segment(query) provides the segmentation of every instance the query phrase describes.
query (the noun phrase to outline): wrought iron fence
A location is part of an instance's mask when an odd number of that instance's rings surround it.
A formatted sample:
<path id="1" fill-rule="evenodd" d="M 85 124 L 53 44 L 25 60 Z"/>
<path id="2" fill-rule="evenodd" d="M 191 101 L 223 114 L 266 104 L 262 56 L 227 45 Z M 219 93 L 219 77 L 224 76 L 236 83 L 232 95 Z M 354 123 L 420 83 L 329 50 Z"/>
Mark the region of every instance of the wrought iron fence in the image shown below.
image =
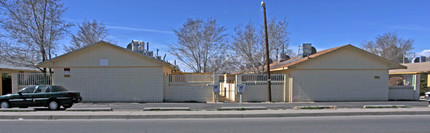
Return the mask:
<path id="1" fill-rule="evenodd" d="M 249 74 L 245 75 L 241 75 L 242 83 L 246 84 L 247 85 L 267 85 L 267 75 L 263 74 Z M 282 74 L 273 74 L 269 77 L 271 77 L 271 84 L 274 85 L 283 85 L 284 81 L 284 75 Z"/>
<path id="2" fill-rule="evenodd" d="M 195 85 L 199 86 L 201 84 L 209 84 L 213 83 L 213 79 L 214 80 L 212 75 L 169 75 L 169 85 L 184 85 L 195 86 Z"/>
<path id="3" fill-rule="evenodd" d="M 254 81 L 261 82 L 259 81 L 267 82 L 267 75 L 261 74 L 249 74 L 247 75 L 241 75 L 242 77 L 242 82 L 256 82 Z M 280 81 L 284 81 L 284 75 L 282 74 L 273 74 L 269 77 L 271 77 L 271 81 L 274 82 Z"/>
<path id="4" fill-rule="evenodd" d="M 48 85 L 52 84 L 52 76 L 48 74 L 40 73 L 20 73 L 18 74 L 17 75 L 18 81 L 18 85 Z"/>

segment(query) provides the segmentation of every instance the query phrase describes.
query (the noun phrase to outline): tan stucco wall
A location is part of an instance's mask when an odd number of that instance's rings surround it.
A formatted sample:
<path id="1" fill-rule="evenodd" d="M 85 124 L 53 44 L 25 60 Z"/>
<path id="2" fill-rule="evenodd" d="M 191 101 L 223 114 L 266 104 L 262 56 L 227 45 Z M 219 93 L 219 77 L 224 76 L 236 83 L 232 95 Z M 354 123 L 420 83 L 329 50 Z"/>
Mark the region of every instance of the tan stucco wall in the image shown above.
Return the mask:
<path id="1" fill-rule="evenodd" d="M 55 68 L 54 79 L 54 84 L 63 86 L 70 90 L 80 92 L 83 98 L 83 101 L 100 102 L 109 102 L 113 101 L 118 102 L 162 102 L 163 98 L 163 71 L 161 67 L 159 68 L 70 68 L 70 77 L 65 77 L 64 72 L 62 68 Z"/>
<path id="2" fill-rule="evenodd" d="M 373 100 L 380 101 L 380 100 L 384 101 L 388 100 L 388 70 L 296 70 L 291 74 L 294 79 L 293 88 L 293 102 L 308 101 L 368 101 Z M 375 78 L 376 75 L 380 78 Z"/>

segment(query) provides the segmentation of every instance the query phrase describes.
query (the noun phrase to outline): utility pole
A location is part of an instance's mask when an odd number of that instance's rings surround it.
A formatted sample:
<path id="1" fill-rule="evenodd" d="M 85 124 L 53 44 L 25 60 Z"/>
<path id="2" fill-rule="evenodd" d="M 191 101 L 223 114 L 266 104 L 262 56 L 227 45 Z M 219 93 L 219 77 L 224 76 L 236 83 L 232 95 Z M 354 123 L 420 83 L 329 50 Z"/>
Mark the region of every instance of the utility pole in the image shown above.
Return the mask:
<path id="1" fill-rule="evenodd" d="M 269 54 L 268 37 L 267 26 L 266 13 L 266 9 L 264 1 L 263 2 L 262 0 L 261 5 L 263 8 L 264 16 L 264 20 L 265 36 L 266 52 L 267 71 L 267 75 L 268 89 L 268 99 L 270 103 L 272 101 L 271 94 L 271 87 L 270 70 Z"/>

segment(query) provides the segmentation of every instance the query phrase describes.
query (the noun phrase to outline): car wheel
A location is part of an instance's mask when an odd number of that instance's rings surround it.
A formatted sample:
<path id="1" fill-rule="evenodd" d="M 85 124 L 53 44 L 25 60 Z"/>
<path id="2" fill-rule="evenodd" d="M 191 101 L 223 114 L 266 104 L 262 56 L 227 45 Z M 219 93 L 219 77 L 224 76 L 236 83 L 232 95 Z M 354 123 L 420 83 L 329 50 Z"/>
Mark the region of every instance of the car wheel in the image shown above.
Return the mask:
<path id="1" fill-rule="evenodd" d="M 51 110 L 58 110 L 60 108 L 60 104 L 56 101 L 50 101 L 48 105 L 48 108 Z"/>
<path id="2" fill-rule="evenodd" d="M 0 104 L 0 107 L 3 108 L 10 108 L 10 104 L 6 101 L 2 101 Z"/>
<path id="3" fill-rule="evenodd" d="M 69 108 L 73 106 L 73 104 L 69 104 L 71 105 L 64 105 L 62 106 L 66 109 Z"/>

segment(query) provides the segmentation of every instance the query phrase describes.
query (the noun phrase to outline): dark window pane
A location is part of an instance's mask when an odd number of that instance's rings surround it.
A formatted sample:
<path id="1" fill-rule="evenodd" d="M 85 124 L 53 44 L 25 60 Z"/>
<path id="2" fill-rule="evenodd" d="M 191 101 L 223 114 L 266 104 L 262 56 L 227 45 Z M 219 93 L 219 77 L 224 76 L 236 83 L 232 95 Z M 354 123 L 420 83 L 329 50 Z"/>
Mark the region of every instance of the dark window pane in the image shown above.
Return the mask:
<path id="1" fill-rule="evenodd" d="M 49 86 L 38 86 L 35 92 L 36 93 L 44 93 L 48 87 Z"/>
<path id="2" fill-rule="evenodd" d="M 57 92 L 68 91 L 68 90 L 61 86 L 52 86 L 52 88 L 51 92 Z"/>

